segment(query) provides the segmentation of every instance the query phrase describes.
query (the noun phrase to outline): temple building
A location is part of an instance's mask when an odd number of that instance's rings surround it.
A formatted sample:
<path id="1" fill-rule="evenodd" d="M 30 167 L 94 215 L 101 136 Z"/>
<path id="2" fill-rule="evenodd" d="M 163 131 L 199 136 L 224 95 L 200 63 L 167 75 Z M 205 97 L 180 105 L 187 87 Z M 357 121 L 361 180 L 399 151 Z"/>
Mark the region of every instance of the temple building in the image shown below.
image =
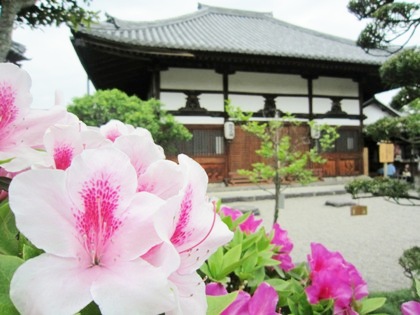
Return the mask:
<path id="1" fill-rule="evenodd" d="M 197 12 L 169 19 L 149 22 L 125 21 L 109 16 L 107 21 L 85 28 L 81 27 L 73 31 L 72 43 L 83 66 L 96 89 L 118 88 L 130 95 L 134 94 L 143 99 L 155 98 L 161 100 L 169 111 L 193 133 L 193 140 L 183 145 L 183 151 L 201 163 L 206 170 L 211 182 L 222 182 L 238 169 L 247 168 L 259 158 L 254 154 L 259 142 L 236 126 L 234 140 L 225 139 L 224 125 L 228 118 L 223 107 L 226 101 L 247 111 L 253 112 L 260 119 L 273 119 L 289 112 L 302 121 L 314 120 L 338 126 L 340 135 L 334 148 L 324 154 L 329 161 L 322 166 L 322 176 L 351 176 L 363 174 L 364 170 L 362 129 L 364 124 L 364 103 L 385 89 L 380 80 L 378 69 L 387 57 L 367 53 L 352 41 L 296 26 L 276 19 L 272 14 L 215 7 L 199 4 Z M 303 124 L 297 133 L 311 145 L 309 125 Z"/>

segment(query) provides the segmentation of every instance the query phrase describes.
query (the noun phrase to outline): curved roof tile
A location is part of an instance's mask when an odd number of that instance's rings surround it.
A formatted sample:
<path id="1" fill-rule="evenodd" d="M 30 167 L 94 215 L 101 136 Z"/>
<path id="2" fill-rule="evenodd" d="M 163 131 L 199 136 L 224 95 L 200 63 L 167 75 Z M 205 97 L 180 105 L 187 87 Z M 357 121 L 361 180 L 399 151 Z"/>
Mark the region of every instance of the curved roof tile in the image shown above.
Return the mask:
<path id="1" fill-rule="evenodd" d="M 194 51 L 221 52 L 268 56 L 286 57 L 377 65 L 381 64 L 387 56 L 376 56 L 368 54 L 353 41 L 307 29 L 275 19 L 271 13 L 266 13 L 220 8 L 199 4 L 199 10 L 193 13 L 174 18 L 149 22 L 140 22 L 126 21 L 110 17 L 109 21 L 94 25 L 89 28 L 82 28 L 77 31 L 101 38 L 142 47 L 178 49 Z"/>

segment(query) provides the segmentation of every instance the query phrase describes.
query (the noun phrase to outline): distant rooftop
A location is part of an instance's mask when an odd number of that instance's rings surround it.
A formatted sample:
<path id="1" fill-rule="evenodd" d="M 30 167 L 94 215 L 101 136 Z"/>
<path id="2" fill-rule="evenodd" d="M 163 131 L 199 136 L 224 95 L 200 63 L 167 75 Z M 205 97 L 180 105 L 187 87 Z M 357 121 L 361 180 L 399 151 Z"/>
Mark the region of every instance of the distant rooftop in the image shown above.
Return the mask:
<path id="1" fill-rule="evenodd" d="M 119 43 L 129 44 L 138 47 L 210 52 L 231 53 L 238 54 L 298 58 L 312 60 L 320 60 L 371 65 L 381 65 L 386 58 L 367 54 L 354 41 L 314 31 L 281 21 L 273 17 L 272 13 L 248 11 L 216 7 L 200 4 L 196 12 L 174 18 L 149 22 L 140 21 L 138 22 L 122 20 L 109 16 L 107 21 L 93 25 L 89 28 L 81 28 L 76 31 L 95 37 Z"/>

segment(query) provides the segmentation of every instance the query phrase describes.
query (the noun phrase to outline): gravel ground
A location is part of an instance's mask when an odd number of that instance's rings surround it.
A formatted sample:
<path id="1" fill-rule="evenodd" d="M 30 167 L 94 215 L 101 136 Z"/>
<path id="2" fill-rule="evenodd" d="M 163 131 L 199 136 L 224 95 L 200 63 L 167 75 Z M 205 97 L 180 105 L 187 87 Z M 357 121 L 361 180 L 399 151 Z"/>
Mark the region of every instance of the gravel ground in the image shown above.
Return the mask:
<path id="1" fill-rule="evenodd" d="M 280 211 L 279 220 L 280 226 L 287 230 L 294 245 L 292 257 L 295 262 L 306 261 L 306 257 L 310 252 L 310 242 L 320 242 L 331 251 L 340 251 L 346 260 L 354 264 L 368 284 L 369 292 L 388 291 L 410 287 L 410 280 L 403 275 L 403 271 L 398 261 L 404 250 L 416 245 L 420 247 L 420 205 L 414 206 L 404 206 L 389 202 L 380 197 L 361 199 L 357 203 L 368 207 L 368 215 L 350 216 L 350 206 L 336 207 L 325 205 L 326 201 L 352 201 L 348 195 L 341 196 L 327 196 L 294 198 L 286 199 L 284 209 Z M 249 202 L 236 202 L 228 205 L 235 206 L 252 206 L 258 208 L 264 221 L 266 228 L 270 226 L 273 219 L 274 200 L 264 200 Z"/>

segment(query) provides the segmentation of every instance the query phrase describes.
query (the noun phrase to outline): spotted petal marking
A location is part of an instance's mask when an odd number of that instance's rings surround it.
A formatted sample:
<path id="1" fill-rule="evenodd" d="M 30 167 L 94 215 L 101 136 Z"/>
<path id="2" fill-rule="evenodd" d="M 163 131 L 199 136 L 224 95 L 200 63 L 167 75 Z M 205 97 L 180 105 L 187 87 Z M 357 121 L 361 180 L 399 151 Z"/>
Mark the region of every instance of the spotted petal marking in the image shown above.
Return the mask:
<path id="1" fill-rule="evenodd" d="M 53 156 L 56 168 L 57 169 L 65 170 L 69 167 L 72 161 L 73 157 L 74 150 L 70 145 L 66 144 L 59 144 L 54 147 L 54 151 Z"/>
<path id="2" fill-rule="evenodd" d="M 0 83 L 0 134 L 3 138 L 12 130 L 6 127 L 8 127 L 15 121 L 18 116 L 19 112 L 19 108 L 15 104 L 16 95 L 16 91 L 9 85 L 4 82 Z"/>
<path id="3" fill-rule="evenodd" d="M 110 180 L 106 176 L 102 175 L 85 182 L 80 193 L 83 200 L 83 205 L 84 209 L 80 210 L 76 216 L 76 226 L 81 238 L 83 244 L 90 258 L 90 262 L 91 266 L 100 265 L 101 261 L 114 234 L 118 230 L 122 223 L 120 219 L 114 216 L 118 207 L 120 199 L 120 187 L 111 184 Z"/>
<path id="4" fill-rule="evenodd" d="M 179 246 L 185 243 L 186 240 L 192 233 L 191 227 L 188 225 L 190 221 L 190 217 L 192 209 L 192 189 L 191 185 L 188 185 L 185 195 L 181 204 L 181 208 L 179 217 L 178 221 L 176 225 L 175 231 L 171 238 L 171 242 L 176 246 Z"/>

